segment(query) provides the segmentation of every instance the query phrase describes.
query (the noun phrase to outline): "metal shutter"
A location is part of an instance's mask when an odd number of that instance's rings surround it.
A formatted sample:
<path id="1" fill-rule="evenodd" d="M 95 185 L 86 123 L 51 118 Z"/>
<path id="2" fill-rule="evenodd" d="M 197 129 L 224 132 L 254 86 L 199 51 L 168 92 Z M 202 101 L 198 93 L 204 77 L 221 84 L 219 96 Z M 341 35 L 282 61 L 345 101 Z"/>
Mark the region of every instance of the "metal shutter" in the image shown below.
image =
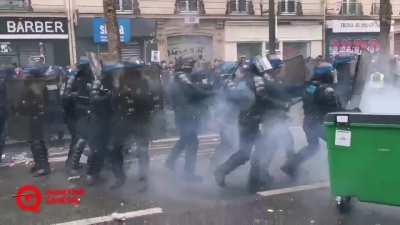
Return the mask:
<path id="1" fill-rule="evenodd" d="M 132 42 L 128 44 L 122 46 L 121 52 L 121 56 L 123 61 L 127 61 L 133 58 L 140 59 L 142 58 L 142 53 L 141 46 L 139 42 Z"/>

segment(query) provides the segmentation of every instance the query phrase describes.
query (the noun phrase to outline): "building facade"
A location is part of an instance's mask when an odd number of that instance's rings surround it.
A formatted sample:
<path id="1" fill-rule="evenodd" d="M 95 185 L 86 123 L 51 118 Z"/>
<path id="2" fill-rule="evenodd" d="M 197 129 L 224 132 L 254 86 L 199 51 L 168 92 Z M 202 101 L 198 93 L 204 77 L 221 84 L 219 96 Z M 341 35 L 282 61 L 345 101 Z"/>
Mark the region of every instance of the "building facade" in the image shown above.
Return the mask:
<path id="1" fill-rule="evenodd" d="M 220 58 L 229 61 L 234 61 L 243 56 L 250 57 L 267 53 L 269 35 L 268 18 L 268 0 L 160 0 L 156 1 L 144 0 L 139 0 L 139 5 L 142 17 L 157 20 L 157 40 L 162 59 L 169 60 L 174 60 L 181 57 L 190 57 L 197 58 L 201 55 L 208 59 Z M 298 54 L 304 55 L 305 57 L 322 55 L 323 47 L 323 24 L 324 0 L 276 0 L 277 24 L 278 53 L 284 58 L 288 58 Z"/>
<path id="2" fill-rule="evenodd" d="M 269 26 L 268 21 L 268 0 L 116 0 L 118 4 L 118 19 L 120 26 L 123 58 L 139 58 L 150 62 L 154 53 L 160 53 L 161 60 L 173 61 L 179 58 L 203 58 L 208 61 L 218 58 L 228 61 L 235 61 L 241 56 L 249 57 L 268 53 Z M 78 58 L 88 51 L 102 52 L 106 51 L 107 39 L 103 16 L 102 0 L 8 0 L 0 2 L 0 64 L 16 63 L 22 65 L 42 60 L 50 64 L 68 65 L 76 62 Z M 334 55 L 344 51 L 360 52 L 361 50 L 376 51 L 381 47 L 378 40 L 379 26 L 379 0 L 275 0 L 277 19 L 277 52 L 285 59 L 300 54 L 306 57 L 315 57 L 323 54 Z M 393 52 L 400 55 L 400 2 L 392 0 L 393 10 L 393 29 L 391 37 L 391 45 Z"/>
<path id="3" fill-rule="evenodd" d="M 380 30 L 379 16 L 380 8 L 380 0 L 327 0 L 326 21 L 327 26 L 326 33 L 326 46 L 327 55 L 333 56 L 345 52 L 350 52 L 359 53 L 363 51 L 367 51 L 373 53 L 380 50 L 379 34 Z M 391 1 L 392 7 L 393 9 L 391 39 L 391 51 L 400 54 L 400 28 L 399 24 L 400 8 L 400 1 Z"/>

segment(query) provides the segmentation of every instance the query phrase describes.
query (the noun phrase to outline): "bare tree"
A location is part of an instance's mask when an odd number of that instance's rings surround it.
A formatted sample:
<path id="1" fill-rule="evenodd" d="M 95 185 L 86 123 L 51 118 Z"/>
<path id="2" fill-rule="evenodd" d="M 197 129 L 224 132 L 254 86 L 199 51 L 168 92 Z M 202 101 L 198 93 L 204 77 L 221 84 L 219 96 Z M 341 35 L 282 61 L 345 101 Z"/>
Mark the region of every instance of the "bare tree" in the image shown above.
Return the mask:
<path id="1" fill-rule="evenodd" d="M 116 14 L 117 6 L 117 2 L 114 0 L 103 0 L 104 18 L 105 16 L 108 39 L 108 51 L 110 59 L 114 61 L 119 61 L 121 58 L 121 45 L 119 27 L 117 19 L 117 12 Z"/>
<path id="2" fill-rule="evenodd" d="M 392 6 L 390 2 L 390 0 L 380 0 L 380 11 L 379 15 L 380 23 L 380 41 L 383 55 L 384 54 L 389 54 L 390 50 L 390 35 L 392 16 L 393 12 L 392 11 Z"/>

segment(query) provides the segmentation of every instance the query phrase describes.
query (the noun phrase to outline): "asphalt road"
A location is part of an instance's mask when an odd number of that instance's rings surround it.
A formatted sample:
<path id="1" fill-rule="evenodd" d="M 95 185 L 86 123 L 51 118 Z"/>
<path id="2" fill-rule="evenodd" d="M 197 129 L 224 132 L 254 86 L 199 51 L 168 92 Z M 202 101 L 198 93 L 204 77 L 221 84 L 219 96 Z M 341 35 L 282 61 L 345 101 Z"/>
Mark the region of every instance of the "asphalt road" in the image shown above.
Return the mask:
<path id="1" fill-rule="evenodd" d="M 29 155 L 24 147 L 16 147 L 16 149 L 8 149 L 12 161 L 0 169 L 0 225 L 24 224 L 25 225 L 54 224 L 83 219 L 106 216 L 115 213 L 123 213 L 154 208 L 161 208 L 163 213 L 139 217 L 120 223 L 112 224 L 133 224 L 206 225 L 210 224 L 221 225 L 226 224 L 255 225 L 400 225 L 400 208 L 355 202 L 349 214 L 342 215 L 337 212 L 333 199 L 328 188 L 317 188 L 312 190 L 298 191 L 291 191 L 279 194 L 268 192 L 263 196 L 259 194 L 251 195 L 246 192 L 245 188 L 248 165 L 241 167 L 227 178 L 228 186 L 225 190 L 217 187 L 213 180 L 210 165 L 210 159 L 218 139 L 212 135 L 201 139 L 198 168 L 199 172 L 205 179 L 202 183 L 187 183 L 182 180 L 180 174 L 182 161 L 179 162 L 177 173 L 173 173 L 164 168 L 164 161 L 175 140 L 153 141 L 151 151 L 152 161 L 150 182 L 146 189 L 136 178 L 135 174 L 136 170 L 135 163 L 126 168 L 129 178 L 127 184 L 117 191 L 108 190 L 113 177 L 107 171 L 103 173 L 104 183 L 95 187 L 87 187 L 80 180 L 68 181 L 63 169 L 63 162 L 65 158 L 67 149 L 61 146 L 51 149 L 51 163 L 53 170 L 53 174 L 46 178 L 33 178 L 28 174 L 26 160 Z M 84 188 L 86 192 L 78 206 L 64 205 L 53 206 L 42 204 L 40 213 L 36 214 L 21 211 L 16 205 L 14 196 L 18 188 L 28 184 L 37 185 L 43 191 L 51 189 L 74 188 Z M 327 181 L 328 177 L 326 158 L 326 151 L 321 150 L 318 155 L 304 165 L 302 169 L 300 178 L 295 184 L 278 169 L 283 159 L 283 154 L 277 154 L 273 162 L 271 171 L 275 179 L 273 190 L 280 190 L 284 188 Z M 299 128 L 292 128 L 298 148 L 304 145 L 304 136 Z"/>

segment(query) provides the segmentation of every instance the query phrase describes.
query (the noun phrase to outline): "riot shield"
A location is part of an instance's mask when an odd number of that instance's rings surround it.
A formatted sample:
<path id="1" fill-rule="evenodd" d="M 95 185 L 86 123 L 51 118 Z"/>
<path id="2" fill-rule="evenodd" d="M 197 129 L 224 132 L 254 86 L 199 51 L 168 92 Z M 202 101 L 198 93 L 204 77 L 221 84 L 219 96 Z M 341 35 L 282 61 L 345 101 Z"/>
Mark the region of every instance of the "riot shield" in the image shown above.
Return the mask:
<path id="1" fill-rule="evenodd" d="M 289 59 L 285 60 L 284 65 L 280 74 L 280 78 L 286 86 L 291 87 L 303 86 L 306 79 L 306 75 L 307 71 L 305 63 L 303 56 L 299 55 Z"/>
<path id="2" fill-rule="evenodd" d="M 352 86 L 352 89 L 351 98 L 347 106 L 348 106 L 349 110 L 360 106 L 362 95 L 366 82 L 367 82 L 370 69 L 371 59 L 371 55 L 368 53 L 363 53 L 362 55 L 358 56 L 358 61 L 355 68 Z"/>
<path id="3" fill-rule="evenodd" d="M 335 67 L 337 74 L 338 83 L 336 85 L 336 90 L 340 100 L 343 106 L 347 106 L 352 96 L 353 92 L 353 85 L 356 78 L 356 73 L 358 69 L 359 63 L 359 56 L 348 56 L 345 58 L 349 58 L 350 61 L 348 61 L 341 63 L 336 64 Z"/>
<path id="4" fill-rule="evenodd" d="M 7 127 L 8 131 L 7 133 L 10 139 L 14 140 L 25 141 L 37 138 L 41 139 L 45 138 L 43 118 L 45 118 L 45 114 L 39 112 L 39 111 L 46 112 L 47 104 L 47 95 L 46 80 L 39 78 L 26 78 L 24 79 L 11 79 L 7 81 L 7 94 L 8 116 L 8 123 Z M 39 115 L 39 120 L 33 121 L 32 119 L 34 115 Z M 44 107 L 38 109 L 39 104 Z"/>

